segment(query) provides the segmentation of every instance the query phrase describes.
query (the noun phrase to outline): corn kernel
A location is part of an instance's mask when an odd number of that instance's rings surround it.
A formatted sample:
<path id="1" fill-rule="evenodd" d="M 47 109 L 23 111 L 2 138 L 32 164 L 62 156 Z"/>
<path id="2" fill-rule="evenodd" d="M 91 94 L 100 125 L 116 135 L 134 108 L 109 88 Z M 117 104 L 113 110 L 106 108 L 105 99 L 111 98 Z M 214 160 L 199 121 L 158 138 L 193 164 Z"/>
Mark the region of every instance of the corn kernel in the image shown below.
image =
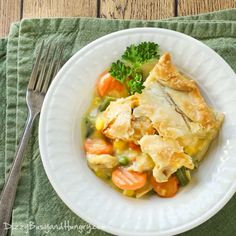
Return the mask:
<path id="1" fill-rule="evenodd" d="M 104 173 L 99 171 L 98 171 L 95 173 L 98 177 L 103 178 L 104 178 Z"/>
<path id="2" fill-rule="evenodd" d="M 108 177 L 108 175 L 103 171 L 98 170 L 98 171 L 95 172 L 96 176 L 100 177 L 98 178 L 107 179 Z"/>
<path id="3" fill-rule="evenodd" d="M 102 117 L 97 117 L 95 124 L 95 126 L 98 131 L 101 131 L 104 127 L 104 121 L 100 118 Z"/>
<path id="4" fill-rule="evenodd" d="M 135 192 L 134 190 L 124 190 L 123 193 L 123 195 L 130 197 L 134 196 Z"/>
<path id="5" fill-rule="evenodd" d="M 113 143 L 113 148 L 116 150 L 124 150 L 126 147 L 126 142 L 125 142 L 121 140 L 115 140 Z"/>
<path id="6" fill-rule="evenodd" d="M 96 107 L 97 106 L 101 103 L 101 98 L 99 97 L 95 97 L 93 101 L 93 103 Z"/>

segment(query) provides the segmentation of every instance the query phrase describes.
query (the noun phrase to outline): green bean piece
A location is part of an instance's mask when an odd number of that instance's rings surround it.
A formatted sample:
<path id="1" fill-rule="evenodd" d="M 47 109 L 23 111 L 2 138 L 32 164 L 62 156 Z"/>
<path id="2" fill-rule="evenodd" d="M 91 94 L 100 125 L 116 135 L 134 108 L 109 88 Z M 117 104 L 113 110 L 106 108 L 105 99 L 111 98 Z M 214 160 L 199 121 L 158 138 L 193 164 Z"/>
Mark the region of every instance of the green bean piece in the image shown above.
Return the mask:
<path id="1" fill-rule="evenodd" d="M 87 117 L 85 119 L 86 135 L 86 139 L 87 138 L 91 135 L 93 135 L 91 134 L 95 131 L 94 122 L 92 122 L 91 118 Z"/>
<path id="2" fill-rule="evenodd" d="M 186 174 L 186 168 L 184 167 L 182 167 L 176 171 L 176 175 L 179 181 L 181 186 L 186 186 L 189 182 L 189 180 Z"/>
<path id="3" fill-rule="evenodd" d="M 102 112 L 103 111 L 109 106 L 110 102 L 115 100 L 115 98 L 107 96 L 102 100 L 102 101 L 98 108 L 98 110 Z"/>

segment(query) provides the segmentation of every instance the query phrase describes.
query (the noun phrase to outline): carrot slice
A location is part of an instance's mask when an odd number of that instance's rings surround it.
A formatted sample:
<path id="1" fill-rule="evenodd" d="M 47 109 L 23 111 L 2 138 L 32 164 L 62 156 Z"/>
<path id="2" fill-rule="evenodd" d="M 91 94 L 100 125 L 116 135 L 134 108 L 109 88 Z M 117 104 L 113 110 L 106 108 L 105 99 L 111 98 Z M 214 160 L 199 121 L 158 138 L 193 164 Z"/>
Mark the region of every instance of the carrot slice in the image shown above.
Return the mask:
<path id="1" fill-rule="evenodd" d="M 125 86 L 119 82 L 119 81 L 114 78 L 106 71 L 101 74 L 101 75 L 98 82 L 97 87 L 99 95 L 102 96 L 109 95 L 109 92 L 114 91 L 114 90 L 119 92 L 123 92 L 125 90 Z"/>
<path id="2" fill-rule="evenodd" d="M 136 144 L 133 142 L 129 142 L 128 144 L 130 148 L 134 150 L 135 151 L 140 152 L 141 151 L 140 146 Z"/>
<path id="3" fill-rule="evenodd" d="M 168 180 L 167 182 L 160 183 L 156 181 L 154 177 L 152 175 L 151 180 L 151 184 L 153 187 L 155 191 L 159 196 L 168 198 L 169 197 L 174 197 L 177 192 L 179 188 L 178 181 L 176 177 L 177 176 L 171 176 Z"/>
<path id="4" fill-rule="evenodd" d="M 127 169 L 119 167 L 120 168 L 118 168 L 112 172 L 112 180 L 114 184 L 118 187 L 123 190 L 136 190 L 144 186 L 147 180 L 147 174 L 145 173 L 141 173 L 132 171 L 128 171 Z"/>
<path id="5" fill-rule="evenodd" d="M 87 153 L 94 154 L 98 154 L 96 155 L 103 154 L 112 154 L 113 150 L 113 146 L 109 143 L 102 139 L 86 139 L 85 144 L 85 149 Z"/>

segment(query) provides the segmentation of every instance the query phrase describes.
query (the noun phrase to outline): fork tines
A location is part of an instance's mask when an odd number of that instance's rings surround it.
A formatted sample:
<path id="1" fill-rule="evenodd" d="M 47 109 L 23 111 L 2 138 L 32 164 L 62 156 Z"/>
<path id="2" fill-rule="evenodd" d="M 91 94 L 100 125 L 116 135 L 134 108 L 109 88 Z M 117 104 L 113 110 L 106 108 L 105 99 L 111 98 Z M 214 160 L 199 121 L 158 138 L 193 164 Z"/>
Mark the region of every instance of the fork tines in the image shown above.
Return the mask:
<path id="1" fill-rule="evenodd" d="M 51 41 L 46 48 L 45 53 L 44 50 L 45 41 L 43 40 L 40 46 L 33 68 L 28 86 L 28 90 L 34 90 L 38 92 L 45 93 L 46 93 L 51 82 L 60 68 L 63 49 L 63 47 L 58 47 L 58 43 L 54 46 L 53 46 Z"/>

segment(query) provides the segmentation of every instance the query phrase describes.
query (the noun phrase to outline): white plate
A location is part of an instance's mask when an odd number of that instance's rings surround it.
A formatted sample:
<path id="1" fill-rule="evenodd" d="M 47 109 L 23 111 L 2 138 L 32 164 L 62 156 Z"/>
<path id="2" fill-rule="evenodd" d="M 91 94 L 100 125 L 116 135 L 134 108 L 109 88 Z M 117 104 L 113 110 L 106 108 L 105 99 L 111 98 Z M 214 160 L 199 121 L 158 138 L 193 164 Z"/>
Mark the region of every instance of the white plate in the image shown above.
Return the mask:
<path id="1" fill-rule="evenodd" d="M 193 228 L 207 220 L 222 208 L 235 192 L 236 186 L 236 142 L 235 138 L 236 130 L 235 122 L 236 112 L 236 77 L 233 71 L 221 57 L 204 44 L 188 36 L 171 30 L 152 28 L 135 28 L 110 34 L 92 42 L 78 52 L 65 64 L 56 77 L 45 99 L 41 115 L 39 129 L 39 138 L 40 150 L 44 167 L 51 183 L 57 193 L 67 206 L 80 217 L 99 228 L 108 232 L 119 235 L 173 235 Z M 170 51 L 175 64 L 182 72 L 186 73 L 197 81 L 208 100 L 214 108 L 225 113 L 225 120 L 219 136 L 215 141 L 198 171 L 194 174 L 193 179 L 189 185 L 181 190 L 174 198 L 166 199 L 159 198 L 155 195 L 147 199 L 133 199 L 123 196 L 96 177 L 87 166 L 83 148 L 81 133 L 81 120 L 91 100 L 96 78 L 100 73 L 121 56 L 127 46 L 143 41 L 152 41 L 158 43 L 162 51 Z"/>

